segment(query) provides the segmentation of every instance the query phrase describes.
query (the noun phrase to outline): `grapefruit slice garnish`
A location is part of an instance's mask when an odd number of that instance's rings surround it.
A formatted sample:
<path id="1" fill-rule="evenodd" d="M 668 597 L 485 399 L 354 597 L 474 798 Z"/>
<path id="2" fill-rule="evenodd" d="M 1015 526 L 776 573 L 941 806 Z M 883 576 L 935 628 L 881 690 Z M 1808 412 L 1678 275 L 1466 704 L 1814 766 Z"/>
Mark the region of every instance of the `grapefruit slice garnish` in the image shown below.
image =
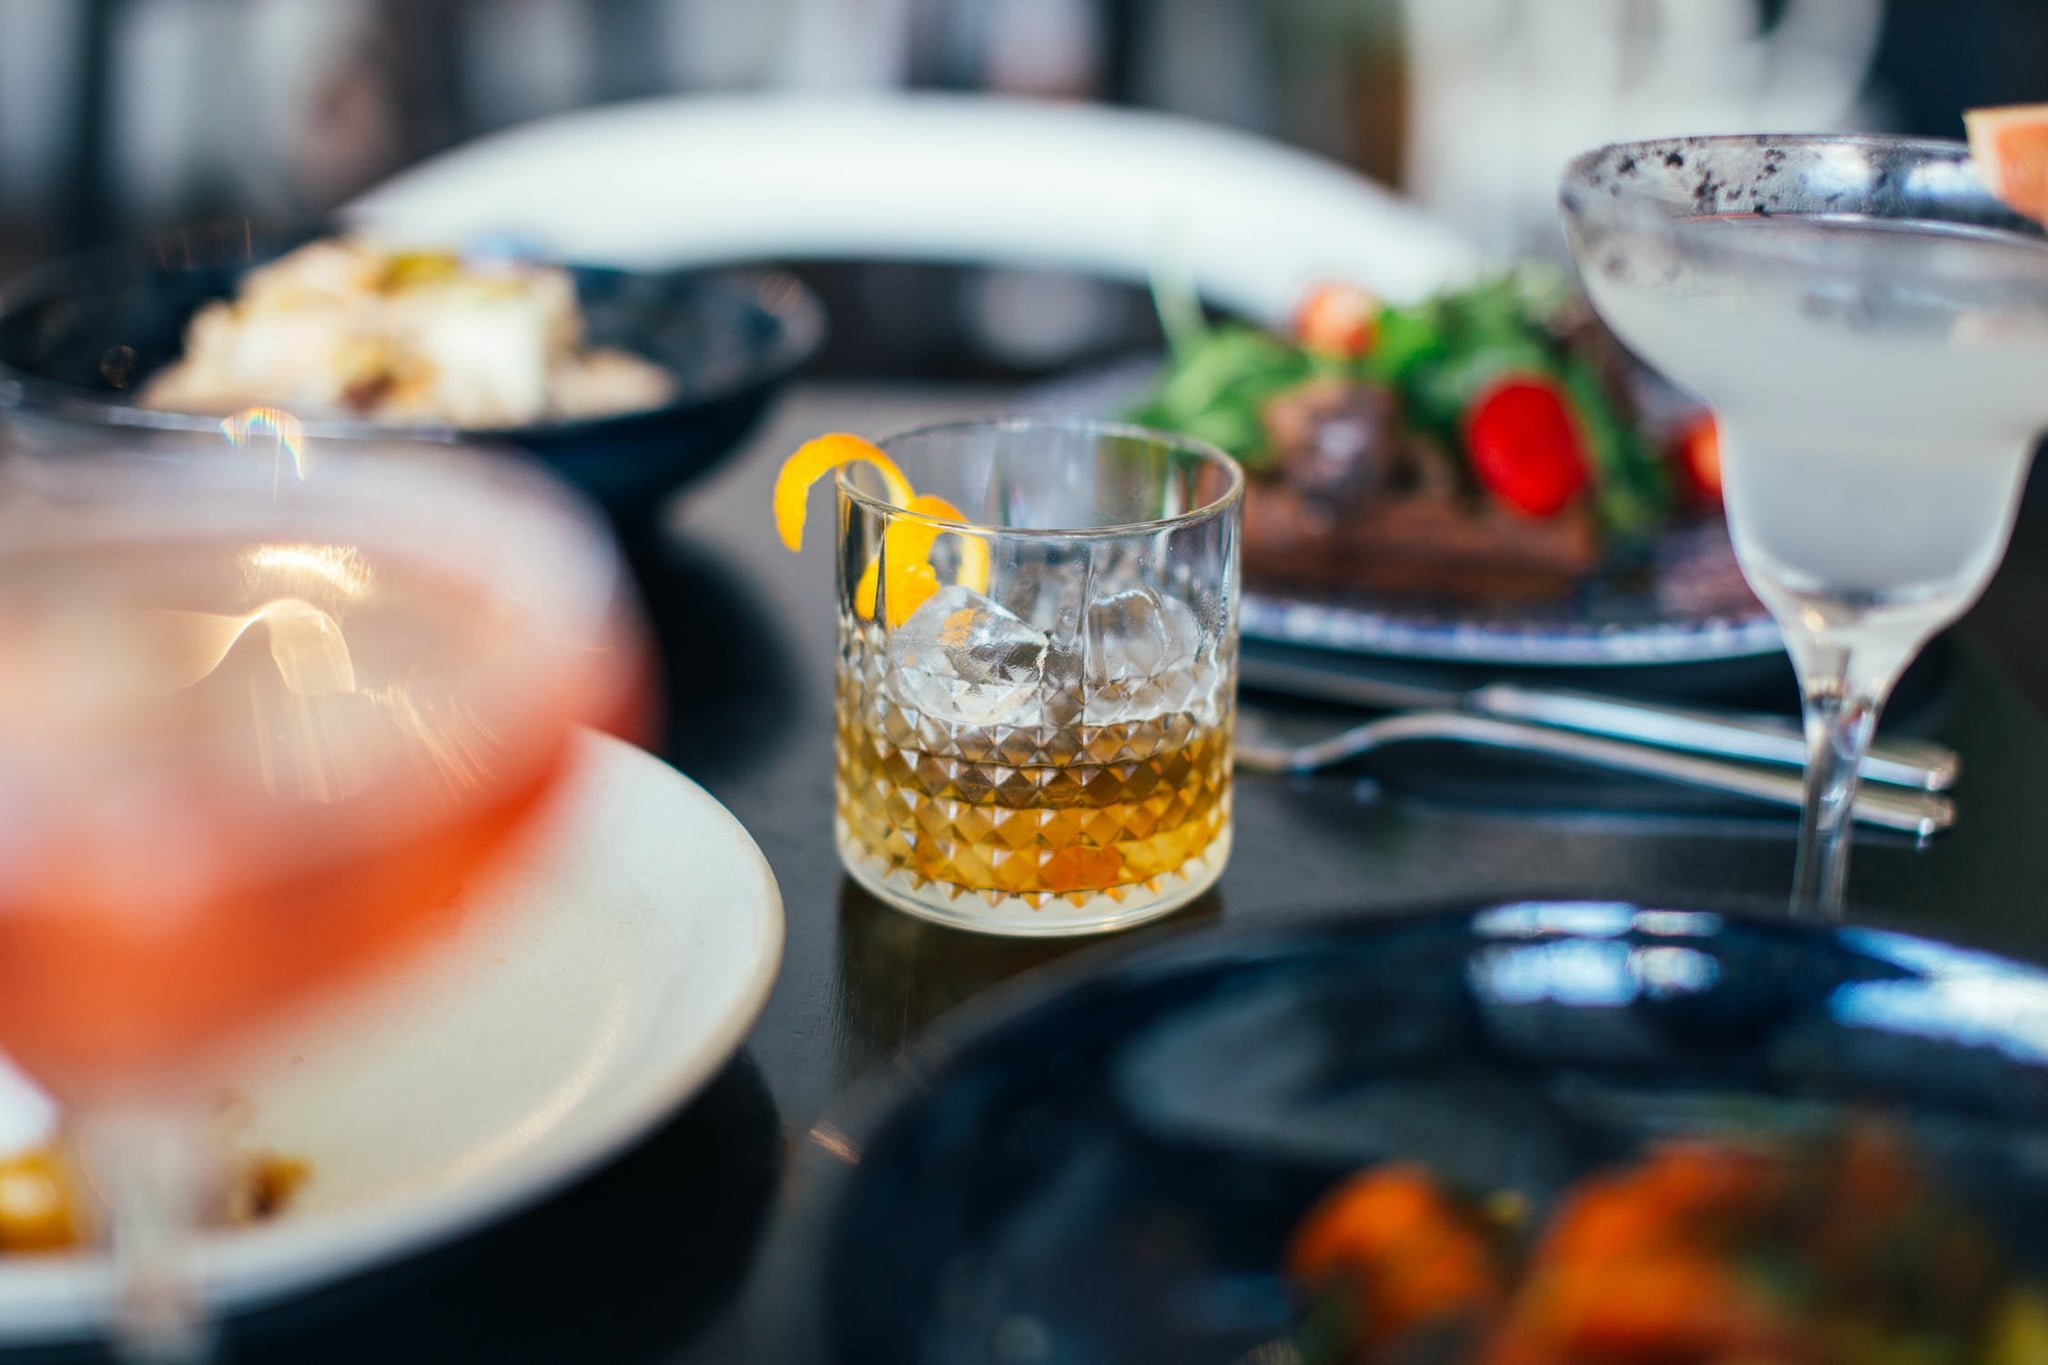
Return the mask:
<path id="1" fill-rule="evenodd" d="M 1988 189 L 2015 212 L 2048 224 L 2048 103 L 1997 107 L 1967 111 L 1964 116 L 1971 158 Z"/>
<path id="2" fill-rule="evenodd" d="M 868 463 L 881 475 L 889 500 L 906 514 L 891 518 L 884 533 L 881 554 L 868 562 L 853 592 L 856 609 L 865 618 L 874 619 L 879 593 L 888 626 L 897 627 L 943 586 L 929 557 L 941 534 L 953 534 L 959 543 L 956 583 L 981 593 L 988 589 L 990 564 L 989 546 L 984 538 L 939 526 L 936 521 L 968 522 L 959 509 L 941 496 L 916 494 L 909 481 L 882 450 L 859 437 L 837 432 L 808 441 L 785 461 L 774 488 L 773 501 L 775 524 L 784 544 L 793 551 L 801 548 L 809 487 L 825 475 L 853 463 Z"/>

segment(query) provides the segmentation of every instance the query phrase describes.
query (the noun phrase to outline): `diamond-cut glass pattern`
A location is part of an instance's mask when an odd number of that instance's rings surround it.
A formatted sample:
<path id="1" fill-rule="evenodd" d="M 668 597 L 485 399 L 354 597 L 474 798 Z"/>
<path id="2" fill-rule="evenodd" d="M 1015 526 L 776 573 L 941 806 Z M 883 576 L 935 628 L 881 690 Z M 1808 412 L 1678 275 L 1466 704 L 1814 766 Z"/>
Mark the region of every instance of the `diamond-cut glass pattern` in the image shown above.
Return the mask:
<path id="1" fill-rule="evenodd" d="M 843 619 L 838 684 L 838 826 L 850 854 L 945 900 L 1016 898 L 1035 908 L 1057 899 L 1078 907 L 1159 893 L 1184 876 L 1214 874 L 1207 856 L 1228 832 L 1230 701 L 1223 664 L 1214 661 L 1170 687 L 1172 709 L 1152 709 L 1108 723 L 965 724 L 906 707 L 904 689 L 886 686 L 886 641 L 872 624 Z M 1059 708 L 1034 707 L 1029 719 L 1044 722 Z"/>

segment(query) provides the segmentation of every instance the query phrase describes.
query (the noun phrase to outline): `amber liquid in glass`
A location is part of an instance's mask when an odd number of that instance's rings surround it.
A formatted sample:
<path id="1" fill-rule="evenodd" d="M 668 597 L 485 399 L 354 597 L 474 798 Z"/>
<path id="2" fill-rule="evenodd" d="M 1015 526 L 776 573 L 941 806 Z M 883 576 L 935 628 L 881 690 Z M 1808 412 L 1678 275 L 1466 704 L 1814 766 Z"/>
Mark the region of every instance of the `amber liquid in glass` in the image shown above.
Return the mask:
<path id="1" fill-rule="evenodd" d="M 1230 824 L 1230 698 L 1216 663 L 1181 668 L 1116 705 L 1090 705 L 1054 681 L 1014 724 L 974 724 L 931 713 L 892 676 L 884 638 L 871 623 L 842 620 L 837 707 L 838 755 L 837 833 L 842 854 L 857 878 L 914 898 L 938 919 L 1029 934 L 1050 909 L 1066 908 L 1063 925 L 1040 932 L 1074 932 L 1076 915 L 1101 914 L 1106 929 L 1183 903 L 1227 856 Z"/>

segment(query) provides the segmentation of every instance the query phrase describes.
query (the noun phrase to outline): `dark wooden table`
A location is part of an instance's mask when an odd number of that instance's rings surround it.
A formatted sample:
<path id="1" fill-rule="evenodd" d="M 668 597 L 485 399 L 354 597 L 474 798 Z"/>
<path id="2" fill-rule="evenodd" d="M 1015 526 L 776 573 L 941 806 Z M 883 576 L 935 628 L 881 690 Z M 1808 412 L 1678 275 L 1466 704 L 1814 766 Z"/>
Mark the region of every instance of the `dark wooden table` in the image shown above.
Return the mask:
<path id="1" fill-rule="evenodd" d="M 1083 951 L 1109 952 L 1206 923 L 1289 912 L 1542 890 L 1680 901 L 1701 896 L 1782 897 L 1791 876 L 1793 820 L 1741 811 L 1646 812 L 1423 797 L 1354 773 L 1239 782 L 1235 855 L 1217 890 L 1179 914 L 1113 941 L 1001 941 L 938 928 L 885 909 L 841 878 L 830 840 L 832 625 L 829 536 L 791 557 L 775 541 L 766 510 L 776 463 L 800 438 L 833 428 L 879 434 L 914 422 L 1000 408 L 1001 393 L 815 386 L 796 391 L 739 461 L 677 508 L 668 538 L 639 552 L 672 674 L 669 758 L 730 806 L 771 860 L 787 906 L 788 946 L 778 986 L 743 1052 L 703 1096 L 630 1154 L 569 1191 L 462 1241 L 229 1325 L 232 1359 L 243 1362 L 725 1362 L 750 1359 L 748 1322 L 777 1308 L 753 1274 L 793 1161 L 843 1091 L 942 1011 L 1020 973 Z M 1851 890 L 1864 918 L 2048 959 L 2048 723 L 2012 677 L 2047 681 L 2048 539 L 2030 517 L 1995 590 L 1954 642 L 1944 684 L 1922 718 L 1966 755 L 1960 826 L 1923 847 L 1897 837 L 1860 839 Z M 24 1353 L 19 1360 L 98 1359 L 96 1350 Z"/>

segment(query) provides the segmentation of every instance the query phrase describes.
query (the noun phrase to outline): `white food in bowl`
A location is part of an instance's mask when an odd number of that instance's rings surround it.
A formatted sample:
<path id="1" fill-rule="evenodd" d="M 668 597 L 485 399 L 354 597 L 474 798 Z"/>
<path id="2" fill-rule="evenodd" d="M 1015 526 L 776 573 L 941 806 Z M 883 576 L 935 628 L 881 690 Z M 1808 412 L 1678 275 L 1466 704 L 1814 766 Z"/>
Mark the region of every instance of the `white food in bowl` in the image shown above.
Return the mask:
<path id="1" fill-rule="evenodd" d="M 662 368 L 620 350 L 587 348 L 572 278 L 561 268 L 525 263 L 470 265 L 451 253 L 390 250 L 358 239 L 316 241 L 247 273 L 235 298 L 207 303 L 188 324 L 183 358 L 148 381 L 139 398 L 146 407 L 221 414 L 253 406 L 278 406 L 304 417 L 333 416 L 397 424 L 432 423 L 471 428 L 522 427 L 553 420 L 596 417 L 658 407 L 674 394 L 673 380 Z"/>

